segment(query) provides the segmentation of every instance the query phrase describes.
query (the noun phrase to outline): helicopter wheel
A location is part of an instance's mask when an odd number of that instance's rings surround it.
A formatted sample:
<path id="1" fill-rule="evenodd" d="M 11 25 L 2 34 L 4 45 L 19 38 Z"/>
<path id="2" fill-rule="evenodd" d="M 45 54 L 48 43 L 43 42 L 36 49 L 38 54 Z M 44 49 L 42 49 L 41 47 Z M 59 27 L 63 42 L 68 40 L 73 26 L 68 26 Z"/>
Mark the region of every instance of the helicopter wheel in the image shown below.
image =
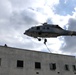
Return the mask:
<path id="1" fill-rule="evenodd" d="M 39 39 L 38 37 L 38 41 L 41 41 L 40 37 Z"/>
<path id="2" fill-rule="evenodd" d="M 47 40 L 48 39 L 44 39 L 44 44 L 46 44 Z"/>

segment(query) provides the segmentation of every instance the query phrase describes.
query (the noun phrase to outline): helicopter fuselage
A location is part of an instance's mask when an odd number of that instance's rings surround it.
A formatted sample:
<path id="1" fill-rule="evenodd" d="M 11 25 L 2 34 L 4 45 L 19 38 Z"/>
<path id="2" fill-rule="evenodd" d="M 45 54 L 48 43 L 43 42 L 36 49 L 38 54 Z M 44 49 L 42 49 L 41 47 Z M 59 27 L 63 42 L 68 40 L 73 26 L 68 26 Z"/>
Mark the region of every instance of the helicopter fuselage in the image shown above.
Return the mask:
<path id="1" fill-rule="evenodd" d="M 39 37 L 44 38 L 56 37 L 61 36 L 69 36 L 76 35 L 76 32 L 72 31 L 65 30 L 60 27 L 57 25 L 41 25 L 43 26 L 38 26 L 32 27 L 27 30 L 26 30 L 24 34 L 25 34 L 32 37 L 37 38 Z"/>

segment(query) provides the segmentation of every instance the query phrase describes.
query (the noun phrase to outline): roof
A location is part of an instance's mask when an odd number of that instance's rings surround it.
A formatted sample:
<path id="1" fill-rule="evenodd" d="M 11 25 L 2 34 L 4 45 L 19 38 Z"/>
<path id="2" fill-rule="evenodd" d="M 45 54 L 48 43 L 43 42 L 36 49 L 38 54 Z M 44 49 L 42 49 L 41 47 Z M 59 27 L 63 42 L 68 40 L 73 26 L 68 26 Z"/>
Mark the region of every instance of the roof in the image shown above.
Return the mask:
<path id="1" fill-rule="evenodd" d="M 22 51 L 20 50 L 25 51 L 33 52 L 40 53 L 48 54 L 55 55 L 66 56 L 70 57 L 74 57 L 76 56 L 69 55 L 59 54 L 53 53 L 43 52 L 35 50 L 24 49 L 11 47 L 1 46 L 0 47 L 1 48 L 6 48 L 12 50 L 18 50 Z"/>

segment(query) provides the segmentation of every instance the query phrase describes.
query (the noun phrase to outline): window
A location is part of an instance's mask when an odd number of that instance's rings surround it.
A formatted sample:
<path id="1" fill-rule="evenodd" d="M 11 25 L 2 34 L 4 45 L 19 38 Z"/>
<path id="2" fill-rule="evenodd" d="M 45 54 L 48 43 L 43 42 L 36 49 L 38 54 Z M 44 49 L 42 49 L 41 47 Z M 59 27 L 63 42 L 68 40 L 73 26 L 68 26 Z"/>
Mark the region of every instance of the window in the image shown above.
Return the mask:
<path id="1" fill-rule="evenodd" d="M 1 57 L 0 59 L 0 67 L 1 65 Z"/>
<path id="2" fill-rule="evenodd" d="M 49 29 L 49 27 L 46 28 Z"/>
<path id="3" fill-rule="evenodd" d="M 73 71 L 76 71 L 76 66 L 75 65 L 71 65 L 73 66 Z"/>
<path id="4" fill-rule="evenodd" d="M 21 60 L 17 60 L 17 67 L 23 68 L 23 61 Z"/>
<path id="5" fill-rule="evenodd" d="M 56 68 L 56 64 L 55 63 L 51 63 L 50 66 L 50 70 L 55 70 Z"/>
<path id="6" fill-rule="evenodd" d="M 69 71 L 69 67 L 66 63 L 65 66 L 65 70 Z"/>
<path id="7" fill-rule="evenodd" d="M 41 69 L 41 63 L 39 62 L 35 62 L 35 69 Z"/>
<path id="8" fill-rule="evenodd" d="M 37 30 L 40 30 L 40 27 L 37 27 Z"/>

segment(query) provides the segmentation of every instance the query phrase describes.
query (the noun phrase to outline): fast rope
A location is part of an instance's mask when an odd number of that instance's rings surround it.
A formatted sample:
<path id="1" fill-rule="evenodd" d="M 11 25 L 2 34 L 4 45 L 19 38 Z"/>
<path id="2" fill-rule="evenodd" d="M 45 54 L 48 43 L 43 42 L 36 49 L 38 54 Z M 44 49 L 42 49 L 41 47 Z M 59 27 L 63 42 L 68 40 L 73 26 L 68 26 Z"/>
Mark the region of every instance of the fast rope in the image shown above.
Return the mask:
<path id="1" fill-rule="evenodd" d="M 51 53 L 51 52 L 47 45 L 46 44 L 45 42 L 44 44 L 49 52 Z"/>

